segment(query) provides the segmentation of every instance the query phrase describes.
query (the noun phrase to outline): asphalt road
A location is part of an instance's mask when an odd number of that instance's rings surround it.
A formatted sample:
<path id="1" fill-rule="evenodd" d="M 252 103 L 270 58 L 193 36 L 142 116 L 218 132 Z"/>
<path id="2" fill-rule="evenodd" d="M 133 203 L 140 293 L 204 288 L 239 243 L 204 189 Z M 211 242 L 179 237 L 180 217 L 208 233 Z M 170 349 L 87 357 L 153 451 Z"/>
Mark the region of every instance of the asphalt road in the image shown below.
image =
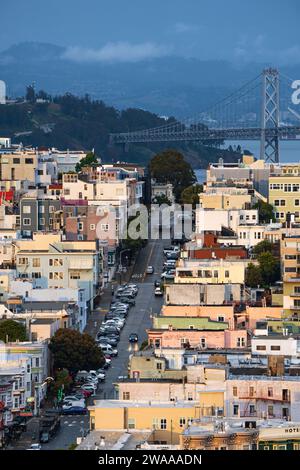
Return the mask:
<path id="1" fill-rule="evenodd" d="M 154 297 L 154 281 L 160 277 L 162 271 L 163 257 L 163 246 L 168 245 L 168 241 L 156 240 L 150 240 L 145 248 L 142 249 L 137 259 L 131 279 L 132 282 L 138 285 L 139 291 L 135 299 L 136 305 L 130 309 L 125 325 L 121 333 L 119 342 L 117 347 L 118 351 L 118 356 L 112 359 L 112 365 L 106 372 L 106 379 L 104 383 L 100 384 L 98 393 L 93 397 L 94 399 L 115 398 L 113 383 L 117 381 L 119 376 L 127 376 L 128 370 L 128 362 L 130 354 L 134 351 L 138 349 L 142 342 L 147 339 L 146 329 L 152 326 L 151 315 L 160 312 L 163 301 L 163 297 Z M 130 344 L 127 339 L 131 333 L 137 333 L 139 338 L 138 344 Z M 146 269 L 149 265 L 154 267 L 154 275 L 145 274 Z"/>
<path id="2" fill-rule="evenodd" d="M 100 383 L 97 394 L 89 399 L 89 405 L 96 399 L 111 399 L 116 398 L 113 384 L 117 381 L 119 376 L 127 376 L 128 370 L 128 362 L 130 354 L 139 348 L 142 342 L 147 339 L 146 329 L 152 326 L 151 315 L 159 312 L 163 302 L 163 297 L 154 297 L 154 281 L 160 278 L 163 262 L 163 247 L 169 245 L 169 240 L 149 240 L 147 246 L 140 251 L 132 274 L 131 281 L 139 286 L 139 291 L 135 299 L 136 305 L 130 309 L 125 325 L 121 333 L 119 342 L 117 347 L 118 351 L 118 356 L 112 359 L 111 367 L 106 372 L 106 379 L 104 383 Z M 70 445 L 76 442 L 76 438 L 81 436 L 89 430 L 89 420 L 88 416 L 61 416 L 61 428 L 58 434 L 47 444 L 42 444 L 42 450 L 51 450 L 68 449 Z M 105 313 L 99 313 L 99 310 L 94 312 L 94 316 L 92 319 L 92 334 L 96 334 L 99 325 Z M 131 333 L 137 333 L 139 338 L 138 344 L 133 345 L 129 343 L 128 338 Z M 154 274 L 150 275 L 145 273 L 146 269 L 149 265 L 154 267 Z"/>

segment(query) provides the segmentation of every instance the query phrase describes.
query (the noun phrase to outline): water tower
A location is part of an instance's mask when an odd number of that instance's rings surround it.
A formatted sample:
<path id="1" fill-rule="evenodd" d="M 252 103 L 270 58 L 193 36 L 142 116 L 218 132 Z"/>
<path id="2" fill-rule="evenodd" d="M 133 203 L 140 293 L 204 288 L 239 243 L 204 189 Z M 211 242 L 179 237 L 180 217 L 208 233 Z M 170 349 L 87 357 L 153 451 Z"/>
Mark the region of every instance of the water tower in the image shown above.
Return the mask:
<path id="1" fill-rule="evenodd" d="M 0 104 L 6 104 L 6 85 L 4 81 L 0 80 Z"/>

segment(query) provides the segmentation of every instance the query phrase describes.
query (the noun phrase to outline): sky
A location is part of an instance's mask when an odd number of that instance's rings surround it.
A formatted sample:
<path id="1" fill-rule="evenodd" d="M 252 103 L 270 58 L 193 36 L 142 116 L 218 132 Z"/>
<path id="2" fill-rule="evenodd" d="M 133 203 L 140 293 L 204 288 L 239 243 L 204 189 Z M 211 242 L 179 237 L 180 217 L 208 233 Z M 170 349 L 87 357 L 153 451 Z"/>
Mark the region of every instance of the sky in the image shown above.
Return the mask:
<path id="1" fill-rule="evenodd" d="M 0 50 L 4 50 L 14 44 L 30 41 L 51 43 L 66 47 L 65 56 L 74 61 L 103 62 L 134 62 L 148 58 L 174 55 L 199 58 L 203 60 L 223 59 L 235 62 L 267 61 L 285 64 L 300 63 L 300 36 L 299 32 L 300 6 L 299 0 L 193 0 L 36 0 L 1 0 Z"/>

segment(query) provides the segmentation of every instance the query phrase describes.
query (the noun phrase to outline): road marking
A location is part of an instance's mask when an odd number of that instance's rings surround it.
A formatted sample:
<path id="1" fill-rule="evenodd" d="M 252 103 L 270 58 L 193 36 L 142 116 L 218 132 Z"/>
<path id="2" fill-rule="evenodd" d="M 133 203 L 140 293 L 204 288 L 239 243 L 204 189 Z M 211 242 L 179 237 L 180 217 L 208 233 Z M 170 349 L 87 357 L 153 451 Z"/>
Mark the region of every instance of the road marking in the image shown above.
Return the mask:
<path id="1" fill-rule="evenodd" d="M 149 264 L 150 259 L 152 255 L 154 249 L 155 243 L 153 243 L 151 248 L 150 251 L 149 255 L 147 259 L 146 270 Z M 146 276 L 146 271 L 143 276 L 142 282 L 144 282 L 144 280 Z"/>

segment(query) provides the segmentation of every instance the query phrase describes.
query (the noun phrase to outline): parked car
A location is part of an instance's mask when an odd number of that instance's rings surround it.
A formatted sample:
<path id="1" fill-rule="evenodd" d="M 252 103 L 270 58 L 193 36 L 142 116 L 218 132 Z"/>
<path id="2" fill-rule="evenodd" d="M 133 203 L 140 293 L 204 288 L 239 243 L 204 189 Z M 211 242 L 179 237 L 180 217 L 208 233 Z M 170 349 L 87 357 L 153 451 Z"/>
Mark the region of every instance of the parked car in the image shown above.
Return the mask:
<path id="1" fill-rule="evenodd" d="M 160 287 L 157 287 L 154 292 L 154 295 L 157 296 L 163 296 L 163 292 Z"/>
<path id="2" fill-rule="evenodd" d="M 152 266 L 148 266 L 146 270 L 146 274 L 153 274 L 154 272 L 154 267 Z"/>
<path id="3" fill-rule="evenodd" d="M 100 343 L 99 346 L 103 352 L 103 353 L 107 353 L 113 357 L 117 356 L 118 354 L 118 350 L 114 348 L 113 348 L 108 344 L 106 344 Z"/>
<path id="4" fill-rule="evenodd" d="M 102 336 L 98 338 L 98 342 L 101 343 L 105 344 L 105 343 L 109 344 L 114 347 L 117 346 L 118 342 L 116 339 L 107 337 L 106 336 Z"/>
<path id="5" fill-rule="evenodd" d="M 31 445 L 31 446 L 25 450 L 41 450 L 41 445 L 38 443 L 34 443 L 32 444 Z"/>
<path id="6" fill-rule="evenodd" d="M 177 246 L 169 246 L 171 247 L 164 248 L 163 252 L 164 252 L 165 255 L 172 253 L 178 253 L 180 252 L 180 248 Z"/>
<path id="7" fill-rule="evenodd" d="M 64 400 L 62 404 L 62 409 L 64 410 L 69 408 L 75 406 L 85 407 L 85 400 L 83 399 L 79 400 L 74 400 L 66 401 Z"/>
<path id="8" fill-rule="evenodd" d="M 154 287 L 160 287 L 161 281 L 157 280 L 155 280 L 154 283 Z"/>
<path id="9" fill-rule="evenodd" d="M 176 275 L 166 272 L 162 274 L 161 277 L 162 279 L 167 280 L 174 280 L 175 276 Z"/>
<path id="10" fill-rule="evenodd" d="M 135 306 L 135 300 L 129 297 L 123 296 L 121 298 L 120 296 L 120 301 L 124 303 L 125 305 L 127 304 L 129 306 Z"/>
<path id="11" fill-rule="evenodd" d="M 175 253 L 169 253 L 166 255 L 168 260 L 178 260 L 179 256 L 179 253 L 173 252 Z"/>
<path id="12" fill-rule="evenodd" d="M 77 406 L 73 406 L 71 407 L 63 410 L 63 414 L 66 415 L 79 415 L 84 414 L 84 416 L 87 412 L 87 408 L 85 407 Z"/>
<path id="13" fill-rule="evenodd" d="M 83 390 L 91 391 L 93 394 L 97 389 L 97 385 L 91 384 L 83 384 L 81 387 L 82 391 Z"/>
<path id="14" fill-rule="evenodd" d="M 98 371 L 94 370 L 91 370 L 89 371 L 90 375 L 95 375 L 98 379 L 99 380 L 101 381 L 105 379 L 105 373 L 103 371 L 99 370 Z"/>
<path id="15" fill-rule="evenodd" d="M 63 402 L 78 401 L 84 401 L 84 397 L 83 396 L 78 394 L 79 395 L 73 394 L 75 395 L 68 395 L 64 397 Z"/>
<path id="16" fill-rule="evenodd" d="M 131 333 L 129 336 L 129 342 L 134 343 L 138 342 L 138 335 L 135 333 Z"/>

